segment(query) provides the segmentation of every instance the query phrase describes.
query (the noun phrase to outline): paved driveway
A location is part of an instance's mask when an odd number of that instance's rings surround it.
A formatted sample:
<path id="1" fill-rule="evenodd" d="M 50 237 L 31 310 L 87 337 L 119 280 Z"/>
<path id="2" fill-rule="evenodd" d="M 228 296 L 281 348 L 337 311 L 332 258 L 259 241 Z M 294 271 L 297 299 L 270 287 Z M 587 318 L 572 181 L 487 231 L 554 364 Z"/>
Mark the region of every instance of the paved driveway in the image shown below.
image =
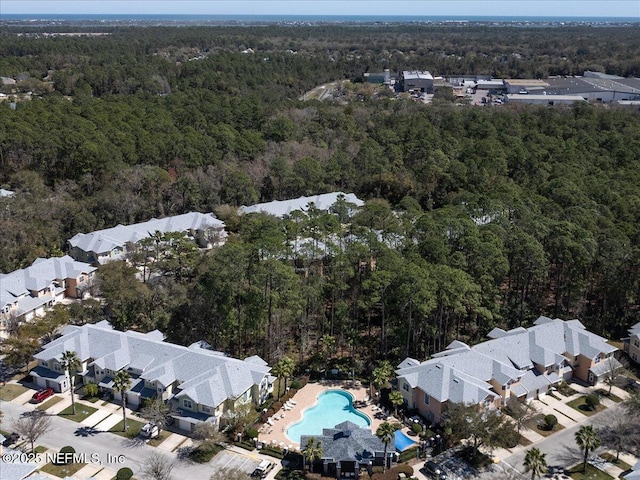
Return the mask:
<path id="1" fill-rule="evenodd" d="M 260 462 L 260 459 L 255 459 L 229 451 L 222 451 L 214 457 L 210 463 L 210 465 L 215 472 L 222 469 L 238 469 L 248 474 L 252 473 Z"/>

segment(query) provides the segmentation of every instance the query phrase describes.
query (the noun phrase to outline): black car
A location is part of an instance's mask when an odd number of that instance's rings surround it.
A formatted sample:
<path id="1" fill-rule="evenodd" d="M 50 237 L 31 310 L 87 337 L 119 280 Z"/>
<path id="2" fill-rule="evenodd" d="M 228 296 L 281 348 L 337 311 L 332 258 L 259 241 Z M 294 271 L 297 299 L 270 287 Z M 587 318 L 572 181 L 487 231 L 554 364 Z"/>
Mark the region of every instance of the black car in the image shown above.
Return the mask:
<path id="1" fill-rule="evenodd" d="M 1 444 L 5 447 L 9 447 L 17 443 L 20 438 L 20 435 L 14 432 L 9 434 Z"/>
<path id="2" fill-rule="evenodd" d="M 429 476 L 438 480 L 445 480 L 448 478 L 446 474 L 440 465 L 433 461 L 427 461 L 424 467 Z"/>

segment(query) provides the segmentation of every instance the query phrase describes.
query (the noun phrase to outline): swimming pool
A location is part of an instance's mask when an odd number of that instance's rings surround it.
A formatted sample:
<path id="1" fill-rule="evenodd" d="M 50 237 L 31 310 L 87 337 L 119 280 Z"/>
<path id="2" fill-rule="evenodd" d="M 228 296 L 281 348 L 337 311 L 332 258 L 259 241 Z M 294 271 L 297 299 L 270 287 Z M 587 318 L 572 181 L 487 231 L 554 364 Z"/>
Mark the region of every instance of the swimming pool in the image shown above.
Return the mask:
<path id="1" fill-rule="evenodd" d="M 303 411 L 303 419 L 287 428 L 286 434 L 289 439 L 294 442 L 299 443 L 301 435 L 321 435 L 324 428 L 332 428 L 345 421 L 349 421 L 361 427 L 369 426 L 371 422 L 368 416 L 356 410 L 353 406 L 353 397 L 350 393 L 339 390 L 328 390 L 318 395 L 317 402 L 314 406 Z"/>
<path id="2" fill-rule="evenodd" d="M 400 430 L 395 430 L 395 436 L 394 443 L 397 451 L 401 452 L 413 446 L 417 443 Z"/>

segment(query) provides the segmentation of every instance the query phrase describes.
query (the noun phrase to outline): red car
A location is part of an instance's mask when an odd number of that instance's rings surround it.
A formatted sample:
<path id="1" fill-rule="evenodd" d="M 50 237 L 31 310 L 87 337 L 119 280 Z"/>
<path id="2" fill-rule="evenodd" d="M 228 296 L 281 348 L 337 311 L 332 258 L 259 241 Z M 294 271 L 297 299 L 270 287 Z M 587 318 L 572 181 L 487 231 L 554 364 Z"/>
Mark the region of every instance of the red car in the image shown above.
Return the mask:
<path id="1" fill-rule="evenodd" d="M 53 389 L 51 388 L 45 388 L 37 391 L 32 397 L 32 401 L 35 403 L 39 403 L 43 401 L 51 396 L 55 393 Z"/>

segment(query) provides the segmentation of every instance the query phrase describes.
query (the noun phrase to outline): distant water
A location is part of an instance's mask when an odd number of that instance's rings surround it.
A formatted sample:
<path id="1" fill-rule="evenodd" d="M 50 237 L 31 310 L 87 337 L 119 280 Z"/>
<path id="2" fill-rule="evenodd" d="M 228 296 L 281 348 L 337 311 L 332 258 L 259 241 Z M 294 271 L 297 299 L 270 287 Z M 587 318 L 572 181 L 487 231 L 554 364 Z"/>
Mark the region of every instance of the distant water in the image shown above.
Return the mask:
<path id="1" fill-rule="evenodd" d="M 158 23 L 176 23 L 180 24 L 197 23 L 237 23 L 241 24 L 252 23 L 383 23 L 444 23 L 448 22 L 493 23 L 582 23 L 597 24 L 610 23 L 614 24 L 627 23 L 640 23 L 640 18 L 634 17 L 554 17 L 540 16 L 532 17 L 510 16 L 412 16 L 408 15 L 388 16 L 348 15 L 187 15 L 147 14 L 0 14 L 0 21 L 9 22 L 23 21 L 32 22 L 68 22 L 141 23 L 153 22 Z"/>

